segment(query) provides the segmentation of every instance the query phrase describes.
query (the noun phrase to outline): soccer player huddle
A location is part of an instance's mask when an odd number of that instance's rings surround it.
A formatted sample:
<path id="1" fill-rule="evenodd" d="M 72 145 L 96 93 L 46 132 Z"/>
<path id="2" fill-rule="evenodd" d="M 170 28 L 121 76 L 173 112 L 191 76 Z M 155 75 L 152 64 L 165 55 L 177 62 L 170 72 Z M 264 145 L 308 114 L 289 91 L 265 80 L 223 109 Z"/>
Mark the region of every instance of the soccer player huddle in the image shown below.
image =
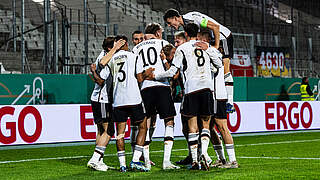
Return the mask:
<path id="1" fill-rule="evenodd" d="M 154 163 L 150 160 L 149 147 L 155 127 L 157 113 L 163 121 L 165 126 L 164 139 L 164 152 L 162 168 L 166 170 L 171 169 L 179 169 L 181 165 L 185 165 L 192 170 L 207 170 L 211 167 L 228 168 L 239 168 L 236 160 L 233 140 L 227 126 L 227 113 L 234 113 L 233 100 L 233 80 L 229 68 L 230 59 L 233 55 L 232 36 L 230 30 L 220 24 L 213 19 L 198 12 L 191 12 L 181 16 L 177 10 L 170 9 L 164 14 L 164 19 L 168 26 L 177 30 L 182 26 L 184 30 L 176 33 L 174 46 L 162 38 L 163 29 L 159 23 L 148 24 L 144 33 L 136 31 L 131 35 L 135 47 L 129 52 L 127 37 L 119 35 L 115 37 L 111 36 L 105 38 L 102 45 L 103 49 L 95 63 L 91 65 L 91 71 L 96 83 L 91 98 L 94 120 L 98 130 L 96 140 L 95 150 L 87 165 L 90 168 L 101 171 L 107 171 L 108 167 L 103 160 L 105 149 L 115 132 L 113 123 L 116 123 L 116 140 L 117 152 L 121 172 L 125 172 L 129 169 L 140 171 L 150 171 Z M 175 108 L 173 98 L 175 94 L 177 84 L 182 88 L 179 95 L 182 99 L 180 112 L 184 135 L 188 143 L 189 155 L 175 164 L 170 160 L 174 139 L 174 118 L 177 114 Z M 131 141 L 133 157 L 127 168 L 124 137 L 128 117 L 131 122 Z M 207 151 L 211 140 L 218 159 L 214 163 Z M 224 152 L 224 148 L 215 128 L 219 130 L 227 152 L 229 160 L 227 161 Z"/>

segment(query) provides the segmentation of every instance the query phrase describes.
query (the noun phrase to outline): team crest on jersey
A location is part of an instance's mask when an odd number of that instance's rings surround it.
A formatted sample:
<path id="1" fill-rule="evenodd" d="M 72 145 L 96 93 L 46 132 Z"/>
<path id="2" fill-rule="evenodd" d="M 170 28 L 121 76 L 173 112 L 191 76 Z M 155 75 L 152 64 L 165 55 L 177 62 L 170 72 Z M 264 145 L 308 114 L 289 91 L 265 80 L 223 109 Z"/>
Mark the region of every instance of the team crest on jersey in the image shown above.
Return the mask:
<path id="1" fill-rule="evenodd" d="M 201 51 L 195 51 L 196 53 L 197 58 L 198 57 L 202 56 Z"/>

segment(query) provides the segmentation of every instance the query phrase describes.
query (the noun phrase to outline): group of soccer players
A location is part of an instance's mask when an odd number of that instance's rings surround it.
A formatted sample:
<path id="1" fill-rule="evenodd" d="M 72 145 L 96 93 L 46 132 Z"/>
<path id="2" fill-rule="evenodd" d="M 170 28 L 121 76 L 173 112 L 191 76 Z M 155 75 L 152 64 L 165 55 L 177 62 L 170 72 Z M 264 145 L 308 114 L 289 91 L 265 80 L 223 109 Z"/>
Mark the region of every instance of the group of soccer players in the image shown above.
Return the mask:
<path id="1" fill-rule="evenodd" d="M 102 45 L 103 49 L 95 63 L 91 65 L 91 71 L 96 83 L 91 98 L 94 120 L 98 130 L 96 140 L 95 150 L 87 166 L 96 170 L 105 171 L 109 168 L 103 161 L 105 149 L 115 132 L 113 123 L 116 123 L 116 143 L 121 172 L 126 172 L 128 168 L 126 162 L 124 144 L 124 137 L 127 119 L 131 119 L 131 141 L 133 157 L 129 165 L 130 170 L 149 171 L 154 163 L 150 160 L 149 147 L 155 127 L 157 113 L 164 122 L 165 127 L 164 138 L 164 152 L 162 168 L 165 170 L 170 169 L 177 169 L 181 167 L 172 163 L 170 159 L 174 140 L 174 118 L 177 114 L 175 109 L 172 92 L 176 85 L 180 85 L 182 90 L 181 96 L 182 100 L 180 113 L 183 126 L 183 133 L 188 142 L 189 154 L 186 158 L 175 163 L 179 165 L 188 165 L 189 169 L 196 170 L 200 169 L 207 170 L 211 167 L 232 168 L 237 168 L 238 164 L 235 157 L 233 139 L 227 127 L 227 113 L 233 113 L 233 81 L 229 69 L 230 59 L 233 55 L 232 42 L 232 34 L 228 29 L 206 15 L 196 12 L 191 12 L 184 15 L 173 9 L 168 9 L 163 17 L 167 24 L 177 30 L 182 26 L 185 30 L 175 34 L 175 46 L 162 39 L 163 28 L 158 24 L 152 23 L 146 26 L 144 34 L 136 30 L 132 35 L 132 40 L 135 46 L 130 52 L 128 48 L 128 38 L 120 35 L 115 37 L 111 36 L 105 38 Z M 218 157 L 216 162 L 212 161 L 207 151 L 210 140 Z M 219 129 L 230 161 L 226 160 L 222 143 L 214 127 Z"/>

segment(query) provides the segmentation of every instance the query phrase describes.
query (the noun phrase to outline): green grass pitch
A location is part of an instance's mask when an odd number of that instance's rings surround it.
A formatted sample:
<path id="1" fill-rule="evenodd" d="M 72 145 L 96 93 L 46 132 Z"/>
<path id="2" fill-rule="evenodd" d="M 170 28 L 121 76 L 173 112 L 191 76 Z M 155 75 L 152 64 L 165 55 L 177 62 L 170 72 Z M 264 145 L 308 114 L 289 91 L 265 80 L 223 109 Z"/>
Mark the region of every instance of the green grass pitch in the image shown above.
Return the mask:
<path id="1" fill-rule="evenodd" d="M 121 173 L 118 171 L 119 167 L 115 144 L 110 144 L 107 148 L 104 160 L 105 164 L 118 168 L 115 170 L 109 170 L 106 172 L 99 172 L 88 169 L 86 165 L 92 154 L 95 145 L 87 145 L 65 146 L 18 149 L 0 150 L 0 179 L 113 179 L 161 179 L 165 180 L 172 179 L 320 179 L 320 131 L 309 131 L 307 132 L 302 132 L 283 134 L 277 134 L 250 136 L 240 136 L 234 137 L 237 158 L 240 168 L 236 169 L 223 169 L 213 168 L 208 171 L 191 171 L 183 167 L 179 170 L 174 170 L 166 171 L 162 170 L 163 144 L 161 141 L 153 141 L 150 146 L 150 154 L 151 158 L 156 164 L 150 172 L 133 172 Z M 186 145 L 186 140 L 175 140 L 171 159 L 174 162 L 181 159 L 187 154 Z M 216 159 L 212 146 L 210 144 L 209 153 L 213 159 Z M 126 153 L 131 151 L 130 144 L 126 144 Z M 132 157 L 131 155 L 127 155 L 126 160 L 128 165 Z"/>

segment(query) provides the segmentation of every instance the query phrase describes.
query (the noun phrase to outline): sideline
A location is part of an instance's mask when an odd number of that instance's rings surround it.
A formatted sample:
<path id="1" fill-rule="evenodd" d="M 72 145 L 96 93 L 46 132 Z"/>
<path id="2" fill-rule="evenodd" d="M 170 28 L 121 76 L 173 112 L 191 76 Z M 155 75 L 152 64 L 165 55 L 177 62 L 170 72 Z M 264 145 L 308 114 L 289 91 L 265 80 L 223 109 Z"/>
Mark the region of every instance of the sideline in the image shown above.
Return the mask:
<path id="1" fill-rule="evenodd" d="M 96 144 L 94 140 L 91 141 L 81 142 L 68 142 L 58 143 L 40 144 L 20 145 L 6 145 L 0 146 L 0 150 L 22 149 L 50 147 L 56 147 L 73 146 L 92 145 Z M 254 136 L 262 136 L 280 134 L 288 134 L 303 133 L 307 133 L 320 132 L 320 130 L 298 130 L 296 131 L 287 131 L 267 132 L 247 133 L 232 134 L 233 137 Z M 163 138 L 152 138 L 152 141 L 163 141 Z M 175 137 L 175 140 L 185 140 L 185 138 L 183 137 Z M 115 144 L 115 140 L 111 140 L 109 144 Z M 130 140 L 125 140 L 125 143 L 130 143 Z M 238 146 L 242 146 L 240 145 L 235 145 Z"/>
<path id="2" fill-rule="evenodd" d="M 38 161 L 55 160 L 72 159 L 76 159 L 87 158 L 91 156 L 71 156 L 69 157 L 62 157 L 48 158 L 28 159 L 23 160 L 7 161 L 0 161 L 0 164 L 7 164 L 23 162 Z M 235 145 L 236 147 L 247 146 L 267 145 L 277 144 L 281 144 L 300 143 L 309 142 L 320 141 L 320 139 L 314 139 L 312 140 L 305 140 L 287 141 L 283 141 L 268 143 L 245 144 Z M 249 159 L 247 158 L 258 159 L 283 159 L 302 160 L 320 160 L 320 158 L 308 158 L 288 157 L 246 157 L 240 156 L 236 158 L 238 158 Z M 186 151 L 189 149 L 185 148 L 187 149 L 172 149 L 173 152 L 178 151 Z M 157 151 L 150 151 L 150 153 L 163 153 L 163 150 L 159 150 Z M 103 155 L 106 157 L 111 156 L 118 156 L 114 153 L 112 154 L 107 154 Z M 128 155 L 132 154 L 132 152 L 127 152 L 126 155 Z M 177 156 L 175 157 L 179 157 L 181 156 Z M 186 156 L 182 156 L 180 157 L 184 157 Z M 213 147 L 208 147 L 211 148 Z"/>

